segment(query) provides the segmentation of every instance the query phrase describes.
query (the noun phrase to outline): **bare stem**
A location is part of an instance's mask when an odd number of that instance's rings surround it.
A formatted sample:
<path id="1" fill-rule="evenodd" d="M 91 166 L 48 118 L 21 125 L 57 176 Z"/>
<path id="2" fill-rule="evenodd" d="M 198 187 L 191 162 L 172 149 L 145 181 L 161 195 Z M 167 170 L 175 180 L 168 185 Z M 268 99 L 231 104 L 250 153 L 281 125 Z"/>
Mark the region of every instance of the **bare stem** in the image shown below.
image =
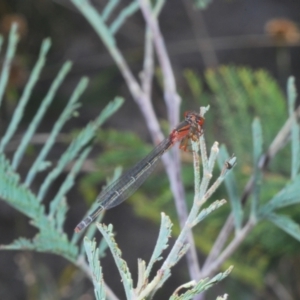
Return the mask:
<path id="1" fill-rule="evenodd" d="M 144 17 L 146 22 L 151 30 L 154 43 L 159 63 L 162 69 L 164 84 L 164 91 L 165 101 L 168 109 L 169 119 L 171 126 L 174 127 L 179 121 L 179 108 L 181 100 L 176 90 L 176 86 L 175 79 L 163 37 L 160 30 L 157 19 L 154 15 L 151 8 L 148 0 L 139 0 L 140 6 Z"/>
<path id="2" fill-rule="evenodd" d="M 214 244 L 203 266 L 203 270 L 205 273 L 205 271 L 216 257 L 217 257 L 222 250 L 228 238 L 232 231 L 233 227 L 233 216 L 234 215 L 230 214 L 220 232 L 217 239 Z"/>
<path id="3" fill-rule="evenodd" d="M 146 27 L 145 40 L 145 52 L 144 57 L 143 70 L 141 74 L 142 90 L 143 88 L 144 93 L 151 97 L 151 90 L 154 71 L 154 57 L 152 40 L 152 36 L 151 32 L 148 27 L 147 29 Z"/>
<path id="4" fill-rule="evenodd" d="M 154 14 L 147 0 L 139 0 L 140 2 L 141 9 L 147 24 L 150 29 L 158 58 L 162 70 L 164 81 L 164 94 L 170 123 L 173 128 L 178 123 L 180 99 L 179 95 L 177 93 L 175 79 L 172 69 L 169 57 L 167 53 L 162 34 L 161 34 L 157 19 Z M 185 196 L 181 178 L 181 170 L 179 149 L 175 148 L 172 152 L 173 155 L 171 163 L 170 156 L 164 156 L 163 160 L 169 179 L 170 179 L 171 189 L 174 196 L 175 204 L 181 228 L 183 228 L 188 217 L 188 209 L 185 200 Z M 200 272 L 196 249 L 191 229 L 186 234 L 187 241 L 190 245 L 190 249 L 187 254 L 187 263 L 191 279 L 199 277 Z M 148 82 L 144 80 L 144 85 L 147 89 Z M 150 72 L 144 69 L 145 75 Z M 146 76 L 145 80 L 149 80 Z"/>
<path id="5" fill-rule="evenodd" d="M 202 275 L 201 273 L 202 278 L 214 276 L 212 275 L 219 270 L 222 265 L 235 251 L 247 236 L 254 226 L 255 224 L 252 219 L 248 221 L 248 222 L 244 227 L 244 228 L 237 232 L 234 238 L 230 243 L 218 257 L 204 270 L 202 270 Z"/>

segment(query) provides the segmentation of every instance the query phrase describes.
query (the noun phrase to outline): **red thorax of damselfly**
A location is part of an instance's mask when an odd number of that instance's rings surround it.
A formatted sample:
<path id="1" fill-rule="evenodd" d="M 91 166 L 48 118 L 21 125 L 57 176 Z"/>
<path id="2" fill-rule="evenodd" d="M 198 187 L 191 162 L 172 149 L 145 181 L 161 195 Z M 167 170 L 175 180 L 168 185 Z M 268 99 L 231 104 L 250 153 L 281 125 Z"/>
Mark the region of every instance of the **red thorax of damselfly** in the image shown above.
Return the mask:
<path id="1" fill-rule="evenodd" d="M 174 129 L 170 135 L 170 140 L 171 138 L 172 142 L 181 141 L 180 144 L 179 148 L 185 151 L 187 151 L 187 150 L 190 140 L 195 141 L 196 141 L 203 132 L 203 130 L 204 118 L 199 115 L 198 113 L 190 111 L 184 113 L 185 120 L 181 123 Z"/>

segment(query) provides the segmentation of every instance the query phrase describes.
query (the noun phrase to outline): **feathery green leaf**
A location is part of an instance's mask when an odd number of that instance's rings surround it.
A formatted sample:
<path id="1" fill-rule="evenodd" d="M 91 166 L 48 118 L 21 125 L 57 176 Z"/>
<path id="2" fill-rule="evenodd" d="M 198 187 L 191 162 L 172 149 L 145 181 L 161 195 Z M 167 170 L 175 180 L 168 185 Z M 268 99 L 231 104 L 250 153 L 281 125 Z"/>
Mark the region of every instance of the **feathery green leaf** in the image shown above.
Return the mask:
<path id="1" fill-rule="evenodd" d="M 97 223 L 97 227 L 105 239 L 107 243 L 114 258 L 117 267 L 120 273 L 125 291 L 125 292 L 127 299 L 132 299 L 134 293 L 133 290 L 133 286 L 132 277 L 127 265 L 126 261 L 124 261 L 121 257 L 121 250 L 119 249 L 117 244 L 114 238 L 113 230 L 113 226 L 111 224 L 107 226 L 103 224 L 99 223 Z"/>
<path id="2" fill-rule="evenodd" d="M 263 148 L 263 139 L 262 130 L 260 122 L 258 118 L 255 118 L 252 124 L 253 147 L 253 160 L 254 170 L 253 174 L 254 178 L 254 184 L 253 199 L 251 203 L 251 213 L 253 217 L 256 217 L 259 203 L 260 191 L 260 189 L 262 177 L 261 171 L 258 165 L 260 157 L 261 157 Z"/>
<path id="3" fill-rule="evenodd" d="M 288 80 L 287 89 L 288 100 L 288 104 L 289 116 L 292 117 L 291 138 L 291 158 L 292 156 L 291 163 L 291 178 L 294 179 L 297 175 L 299 171 L 300 163 L 300 128 L 299 124 L 298 124 L 294 113 L 297 95 L 296 87 L 295 86 L 295 78 L 291 76 Z"/>
<path id="4" fill-rule="evenodd" d="M 19 37 L 17 33 L 17 24 L 13 24 L 10 30 L 7 49 L 2 69 L 2 71 L 0 79 L 0 107 L 1 105 L 3 100 L 3 96 L 5 92 L 9 76 L 10 70 L 12 65 L 12 61 L 14 57 Z M 5 138 L 3 138 L 0 144 L 0 151 L 1 153 L 9 140 L 9 137 Z M 1 47 L 2 45 L 3 39 L 1 36 Z"/>
<path id="5" fill-rule="evenodd" d="M 229 275 L 233 268 L 231 265 L 225 272 L 221 273 L 218 274 L 211 279 L 208 278 L 200 280 L 193 288 L 180 295 L 176 293 L 171 296 L 169 300 L 189 300 L 194 298 L 195 296 L 208 289 L 212 286 L 221 281 Z"/>
<path id="6" fill-rule="evenodd" d="M 172 225 L 171 221 L 169 217 L 163 213 L 161 213 L 161 224 L 158 238 L 156 244 L 150 260 L 147 266 L 145 273 L 147 278 L 149 277 L 150 273 L 155 262 L 156 262 L 162 259 L 161 255 L 164 250 L 168 247 L 168 242 L 171 235 L 171 231 Z"/>
<path id="7" fill-rule="evenodd" d="M 112 35 L 115 35 L 118 30 L 119 30 L 126 20 L 129 17 L 139 10 L 139 4 L 137 0 L 133 0 L 128 6 L 122 10 L 118 16 L 110 26 L 110 28 L 109 29 Z"/>
<path id="8" fill-rule="evenodd" d="M 90 268 L 91 268 L 95 295 L 97 300 L 102 300 L 106 298 L 103 276 L 102 270 L 99 259 L 99 249 L 96 249 L 96 244 L 95 240 L 91 241 L 86 236 L 84 239 L 84 245 L 86 252 Z"/>
<path id="9" fill-rule="evenodd" d="M 284 215 L 281 215 L 273 213 L 270 213 L 266 215 L 266 218 L 278 227 L 291 236 L 297 240 L 300 241 L 300 228 L 299 224 L 298 224 L 289 217 Z"/>
<path id="10" fill-rule="evenodd" d="M 243 211 L 240 200 L 237 182 L 233 173 L 234 172 L 230 172 L 225 178 L 225 180 L 224 180 L 229 199 L 231 205 L 234 218 L 235 222 L 235 227 L 238 231 L 241 227 L 243 219 Z M 218 158 L 218 162 L 220 169 L 223 168 L 224 162 L 229 156 L 228 152 L 224 144 L 220 148 L 220 150 Z"/>
<path id="11" fill-rule="evenodd" d="M 300 174 L 298 174 L 291 183 L 289 183 L 277 194 L 267 203 L 260 208 L 259 213 L 259 217 L 263 217 L 268 214 L 273 212 L 274 210 L 288 206 L 300 203 L 299 187 L 300 185 Z"/>

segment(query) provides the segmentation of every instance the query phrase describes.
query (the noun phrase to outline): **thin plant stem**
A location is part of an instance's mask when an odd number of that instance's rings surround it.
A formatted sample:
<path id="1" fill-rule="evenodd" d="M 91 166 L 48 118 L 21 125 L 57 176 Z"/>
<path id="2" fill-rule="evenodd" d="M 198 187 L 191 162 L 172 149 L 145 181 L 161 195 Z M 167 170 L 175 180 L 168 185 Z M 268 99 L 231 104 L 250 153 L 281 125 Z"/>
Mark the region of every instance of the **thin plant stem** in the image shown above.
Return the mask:
<path id="1" fill-rule="evenodd" d="M 230 243 L 224 250 L 206 269 L 202 270 L 202 274 L 201 275 L 203 278 L 212 276 L 218 270 L 219 270 L 222 265 L 235 251 L 238 247 L 244 240 L 255 225 L 255 222 L 253 222 L 253 219 L 250 219 L 246 225 L 238 232 L 237 233 L 234 238 Z"/>
<path id="2" fill-rule="evenodd" d="M 151 8 L 148 0 L 139 0 L 140 6 L 145 20 L 152 32 L 152 36 L 160 66 L 162 70 L 164 83 L 164 96 L 169 116 L 169 120 L 172 127 L 176 126 L 179 121 L 179 108 L 181 100 L 176 90 L 176 86 L 174 74 L 171 65 L 170 60 L 166 48 L 164 40 L 159 27 L 157 19 L 154 15 Z"/>

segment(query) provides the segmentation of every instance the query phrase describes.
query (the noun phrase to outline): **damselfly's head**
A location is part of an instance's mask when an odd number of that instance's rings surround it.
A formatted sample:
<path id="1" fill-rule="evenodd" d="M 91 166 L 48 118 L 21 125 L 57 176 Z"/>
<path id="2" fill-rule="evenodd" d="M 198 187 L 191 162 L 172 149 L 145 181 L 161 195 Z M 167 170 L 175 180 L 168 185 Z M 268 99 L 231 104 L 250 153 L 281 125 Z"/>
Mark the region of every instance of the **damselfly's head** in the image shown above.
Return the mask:
<path id="1" fill-rule="evenodd" d="M 197 113 L 192 111 L 188 111 L 184 113 L 185 121 L 185 122 L 189 124 L 185 126 L 185 130 L 184 134 L 185 135 L 181 134 L 182 137 L 180 145 L 180 149 L 185 150 L 183 151 L 188 151 L 190 144 L 191 141 L 197 141 L 199 138 L 203 133 L 203 126 L 205 119 Z"/>
<path id="2" fill-rule="evenodd" d="M 201 130 L 205 120 L 204 118 L 200 116 L 200 114 L 193 111 L 188 111 L 184 113 L 185 121 L 186 121 L 193 127 L 197 128 Z"/>
<path id="3" fill-rule="evenodd" d="M 189 145 L 191 140 L 194 141 L 198 140 L 201 135 L 203 134 L 203 130 L 202 126 L 204 123 L 204 118 L 197 113 L 195 112 L 189 111 L 184 114 L 185 118 L 185 120 L 178 125 L 170 134 L 169 139 L 172 145 L 173 144 L 178 141 L 182 141 L 181 142 L 180 148 L 184 150 L 185 151 L 187 151 Z"/>

